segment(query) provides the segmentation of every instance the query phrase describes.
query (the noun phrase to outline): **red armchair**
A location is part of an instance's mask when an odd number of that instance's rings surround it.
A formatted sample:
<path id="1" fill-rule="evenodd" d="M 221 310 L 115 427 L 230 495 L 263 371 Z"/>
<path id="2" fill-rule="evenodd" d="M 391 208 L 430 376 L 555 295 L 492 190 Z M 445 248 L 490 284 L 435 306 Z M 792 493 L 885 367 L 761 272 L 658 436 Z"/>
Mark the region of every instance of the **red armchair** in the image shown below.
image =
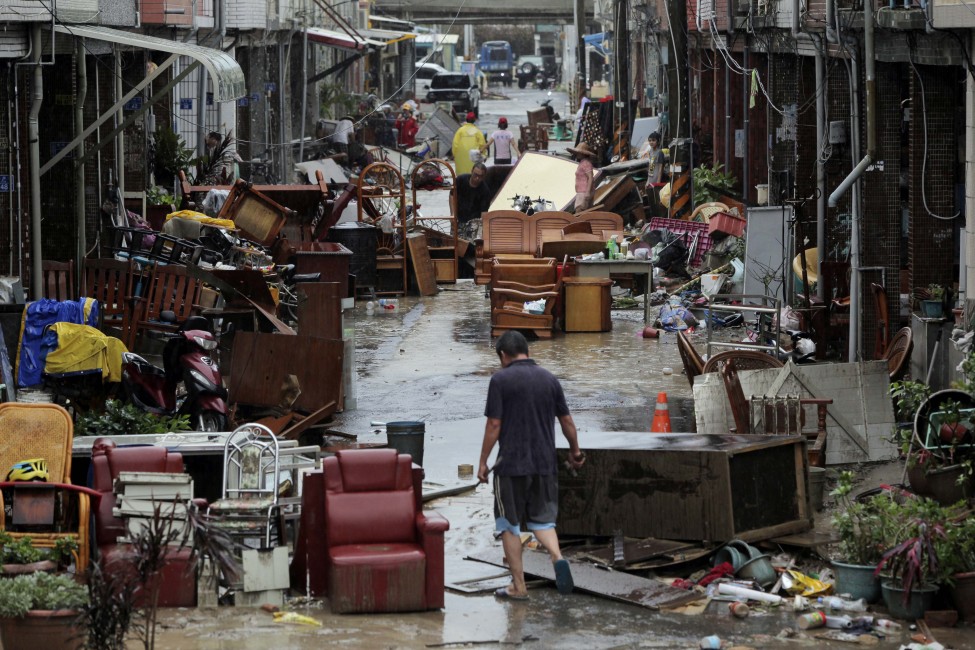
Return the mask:
<path id="1" fill-rule="evenodd" d="M 150 446 L 116 447 L 114 442 L 108 439 L 100 438 L 94 442 L 92 449 L 92 488 L 103 495 L 95 512 L 95 538 L 98 554 L 103 570 L 116 572 L 129 571 L 131 560 L 129 544 L 118 543 L 117 539 L 127 534 L 123 520 L 112 515 L 116 500 L 114 483 L 120 472 L 182 473 L 184 468 L 181 454 L 169 451 L 164 447 Z M 168 607 L 195 607 L 197 598 L 195 571 L 191 561 L 191 550 L 187 548 L 177 549 L 173 548 L 160 575 L 162 586 L 158 605 Z"/>
<path id="2" fill-rule="evenodd" d="M 446 519 L 434 512 L 424 513 L 415 492 L 411 456 L 390 449 L 340 451 L 324 460 L 326 552 L 329 596 L 332 610 L 339 613 L 416 611 L 442 608 L 444 603 L 444 532 L 450 527 Z"/>

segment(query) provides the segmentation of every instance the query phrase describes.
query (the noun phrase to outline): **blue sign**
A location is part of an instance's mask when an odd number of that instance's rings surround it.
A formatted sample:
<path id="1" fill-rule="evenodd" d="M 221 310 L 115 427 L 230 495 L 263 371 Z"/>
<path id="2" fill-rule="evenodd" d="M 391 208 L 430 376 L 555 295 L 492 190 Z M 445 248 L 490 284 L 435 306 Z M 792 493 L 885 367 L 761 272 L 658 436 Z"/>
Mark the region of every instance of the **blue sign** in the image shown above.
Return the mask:
<path id="1" fill-rule="evenodd" d="M 193 106 L 193 98 L 181 98 L 179 103 L 181 110 L 192 110 Z"/>
<path id="2" fill-rule="evenodd" d="M 143 98 L 140 96 L 135 96 L 123 105 L 124 110 L 128 111 L 132 111 L 141 110 L 143 103 Z"/>
<path id="3" fill-rule="evenodd" d="M 242 97 L 237 100 L 237 106 L 242 107 L 247 107 L 249 104 L 249 98 L 247 97 Z"/>
<path id="4" fill-rule="evenodd" d="M 250 96 L 250 100 L 253 102 L 257 103 L 261 99 L 261 95 L 257 93 L 255 93 Z"/>
<path id="5" fill-rule="evenodd" d="M 52 157 L 68 146 L 69 143 L 66 141 L 52 141 L 49 146 L 50 146 L 50 153 Z M 73 159 L 75 154 L 73 149 L 72 151 L 65 155 L 65 159 Z"/>
<path id="6" fill-rule="evenodd" d="M 267 82 L 265 85 L 265 91 L 268 92 L 275 92 L 276 90 L 276 83 L 272 82 Z"/>
<path id="7" fill-rule="evenodd" d="M 0 175 L 0 193 L 10 193 L 10 185 L 11 175 Z"/>

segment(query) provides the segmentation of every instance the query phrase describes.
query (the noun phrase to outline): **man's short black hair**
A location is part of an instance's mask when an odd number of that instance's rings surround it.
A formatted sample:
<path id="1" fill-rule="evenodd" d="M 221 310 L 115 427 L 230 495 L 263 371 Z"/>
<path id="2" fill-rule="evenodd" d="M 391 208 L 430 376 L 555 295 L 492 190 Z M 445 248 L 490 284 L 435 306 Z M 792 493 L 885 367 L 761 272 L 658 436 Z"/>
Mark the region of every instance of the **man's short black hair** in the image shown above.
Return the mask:
<path id="1" fill-rule="evenodd" d="M 510 357 L 514 357 L 522 354 L 527 355 L 529 354 L 528 342 L 524 336 L 518 330 L 509 330 L 500 336 L 496 343 L 496 352 L 500 358 L 501 354 L 504 353 Z"/>
<path id="2" fill-rule="evenodd" d="M 472 167 L 472 172 L 475 168 L 476 169 L 483 172 L 483 173 L 487 173 L 487 167 L 484 163 L 480 162 L 477 163 L 474 163 Z"/>
<path id="3" fill-rule="evenodd" d="M 222 141 L 224 136 L 220 133 L 215 131 L 210 131 L 207 137 L 209 139 L 214 139 L 218 141 Z"/>

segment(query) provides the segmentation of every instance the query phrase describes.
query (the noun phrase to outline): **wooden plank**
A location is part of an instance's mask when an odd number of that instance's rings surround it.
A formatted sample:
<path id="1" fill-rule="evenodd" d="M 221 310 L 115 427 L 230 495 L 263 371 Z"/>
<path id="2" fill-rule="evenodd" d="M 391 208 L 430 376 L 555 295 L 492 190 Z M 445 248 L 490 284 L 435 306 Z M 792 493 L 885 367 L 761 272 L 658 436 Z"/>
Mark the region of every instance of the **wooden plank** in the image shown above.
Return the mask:
<path id="1" fill-rule="evenodd" d="M 328 339 L 342 339 L 341 314 L 341 301 L 344 294 L 344 289 L 339 283 L 331 282 L 314 283 L 299 283 L 296 288 L 296 292 L 298 299 L 298 323 L 302 333 Z"/>
<path id="2" fill-rule="evenodd" d="M 420 295 L 425 296 L 436 295 L 438 291 L 436 277 L 436 271 L 428 249 L 425 235 L 421 233 L 413 233 L 406 238 L 409 251 L 409 256 L 416 279 Z"/>
<path id="3" fill-rule="evenodd" d="M 696 545 L 687 542 L 649 538 L 647 539 L 625 541 L 623 545 L 623 562 L 628 565 L 634 563 L 669 554 L 686 549 L 692 548 Z M 609 566 L 614 564 L 614 550 L 609 547 L 587 552 L 586 556 L 599 563 Z"/>
<path id="4" fill-rule="evenodd" d="M 571 566 L 575 589 L 608 598 L 612 600 L 634 604 L 653 610 L 680 606 L 702 599 L 704 595 L 696 592 L 672 587 L 660 581 L 621 572 L 613 572 L 585 563 L 576 562 L 566 557 Z M 555 577 L 553 565 L 547 553 L 526 550 L 523 554 L 524 574 L 553 581 Z M 499 550 L 492 554 L 486 554 L 467 558 L 496 566 L 505 567 Z"/>
<path id="5" fill-rule="evenodd" d="M 279 437 L 286 439 L 297 439 L 302 433 L 326 418 L 334 414 L 337 408 L 337 402 L 333 400 L 307 416 L 301 417 L 300 420 L 281 432 Z"/>
<path id="6" fill-rule="evenodd" d="M 229 380 L 230 402 L 258 406 L 276 406 L 280 400 L 280 387 L 288 374 L 296 374 L 302 391 L 294 405 L 294 409 L 313 413 L 334 400 L 337 404 L 342 379 L 343 341 L 299 334 L 294 336 L 239 331 L 235 336 L 232 364 L 235 371 Z"/>

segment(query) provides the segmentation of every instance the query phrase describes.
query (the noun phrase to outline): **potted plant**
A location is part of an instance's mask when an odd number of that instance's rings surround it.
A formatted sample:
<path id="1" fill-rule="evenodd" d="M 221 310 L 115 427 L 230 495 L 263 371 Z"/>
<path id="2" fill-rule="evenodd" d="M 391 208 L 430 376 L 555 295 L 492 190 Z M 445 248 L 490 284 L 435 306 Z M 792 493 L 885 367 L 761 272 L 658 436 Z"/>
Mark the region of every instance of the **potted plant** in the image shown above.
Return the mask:
<path id="1" fill-rule="evenodd" d="M 841 472 L 836 489 L 830 494 L 837 499 L 838 509 L 832 520 L 840 538 L 838 557 L 831 562 L 836 578 L 835 590 L 839 593 L 850 594 L 854 599 L 862 598 L 869 603 L 877 602 L 881 596 L 880 583 L 875 574 L 875 567 L 881 558 L 896 518 L 897 504 L 886 494 L 874 495 L 864 499 L 854 499 L 852 495 L 854 474 L 849 471 Z"/>
<path id="2" fill-rule="evenodd" d="M 59 537 L 51 549 L 35 548 L 30 537 L 22 537 L 16 540 L 8 533 L 0 530 L 0 564 L 2 564 L 2 575 L 8 576 L 38 572 L 52 572 L 64 569 L 72 562 L 73 554 L 79 548 L 76 540 L 66 537 Z"/>
<path id="3" fill-rule="evenodd" d="M 945 552 L 941 556 L 945 566 L 945 570 L 950 576 L 948 580 L 949 591 L 962 620 L 970 621 L 975 620 L 975 519 L 962 513 L 950 520 L 950 525 L 946 527 L 948 541 Z"/>
<path id="4" fill-rule="evenodd" d="M 923 497 L 904 501 L 900 508 L 900 527 L 890 540 L 894 543 L 883 554 L 875 569 L 875 575 L 884 577 L 881 584 L 885 604 L 892 615 L 898 618 L 912 620 L 920 618 L 931 605 L 940 585 L 947 582 L 953 568 L 941 559 L 950 543 L 946 528 L 949 510 Z"/>
<path id="5" fill-rule="evenodd" d="M 0 580 L 0 642 L 5 650 L 35 650 L 40 647 L 65 648 L 81 648 L 84 640 L 81 627 L 76 623 L 81 609 L 88 602 L 87 589 L 70 575 L 37 572 Z"/>
<path id="6" fill-rule="evenodd" d="M 940 406 L 941 411 L 932 414 L 931 419 L 941 423 L 938 429 L 939 436 L 941 443 L 952 447 L 964 441 L 970 432 L 967 421 L 963 422 L 960 403 L 955 400 L 947 399 Z"/>
<path id="7" fill-rule="evenodd" d="M 930 318 L 941 318 L 943 315 L 943 304 L 945 292 L 945 288 L 941 285 L 937 284 L 929 284 L 926 291 L 927 297 L 921 299 L 921 309 L 924 316 Z"/>
<path id="8" fill-rule="evenodd" d="M 929 385 L 920 381 L 908 380 L 890 382 L 889 393 L 894 402 L 896 419 L 898 423 L 898 427 L 912 429 L 915 415 L 920 407 L 931 394 L 931 389 Z M 905 454 L 908 449 L 903 449 Z"/>
<path id="9" fill-rule="evenodd" d="M 909 449 L 907 473 L 911 487 L 917 494 L 930 497 L 943 504 L 952 504 L 961 499 L 970 497 L 972 492 L 973 462 L 975 458 L 975 447 L 969 443 L 975 413 L 971 396 L 963 390 L 949 389 L 933 394 L 919 409 L 915 421 L 914 432 Z"/>

